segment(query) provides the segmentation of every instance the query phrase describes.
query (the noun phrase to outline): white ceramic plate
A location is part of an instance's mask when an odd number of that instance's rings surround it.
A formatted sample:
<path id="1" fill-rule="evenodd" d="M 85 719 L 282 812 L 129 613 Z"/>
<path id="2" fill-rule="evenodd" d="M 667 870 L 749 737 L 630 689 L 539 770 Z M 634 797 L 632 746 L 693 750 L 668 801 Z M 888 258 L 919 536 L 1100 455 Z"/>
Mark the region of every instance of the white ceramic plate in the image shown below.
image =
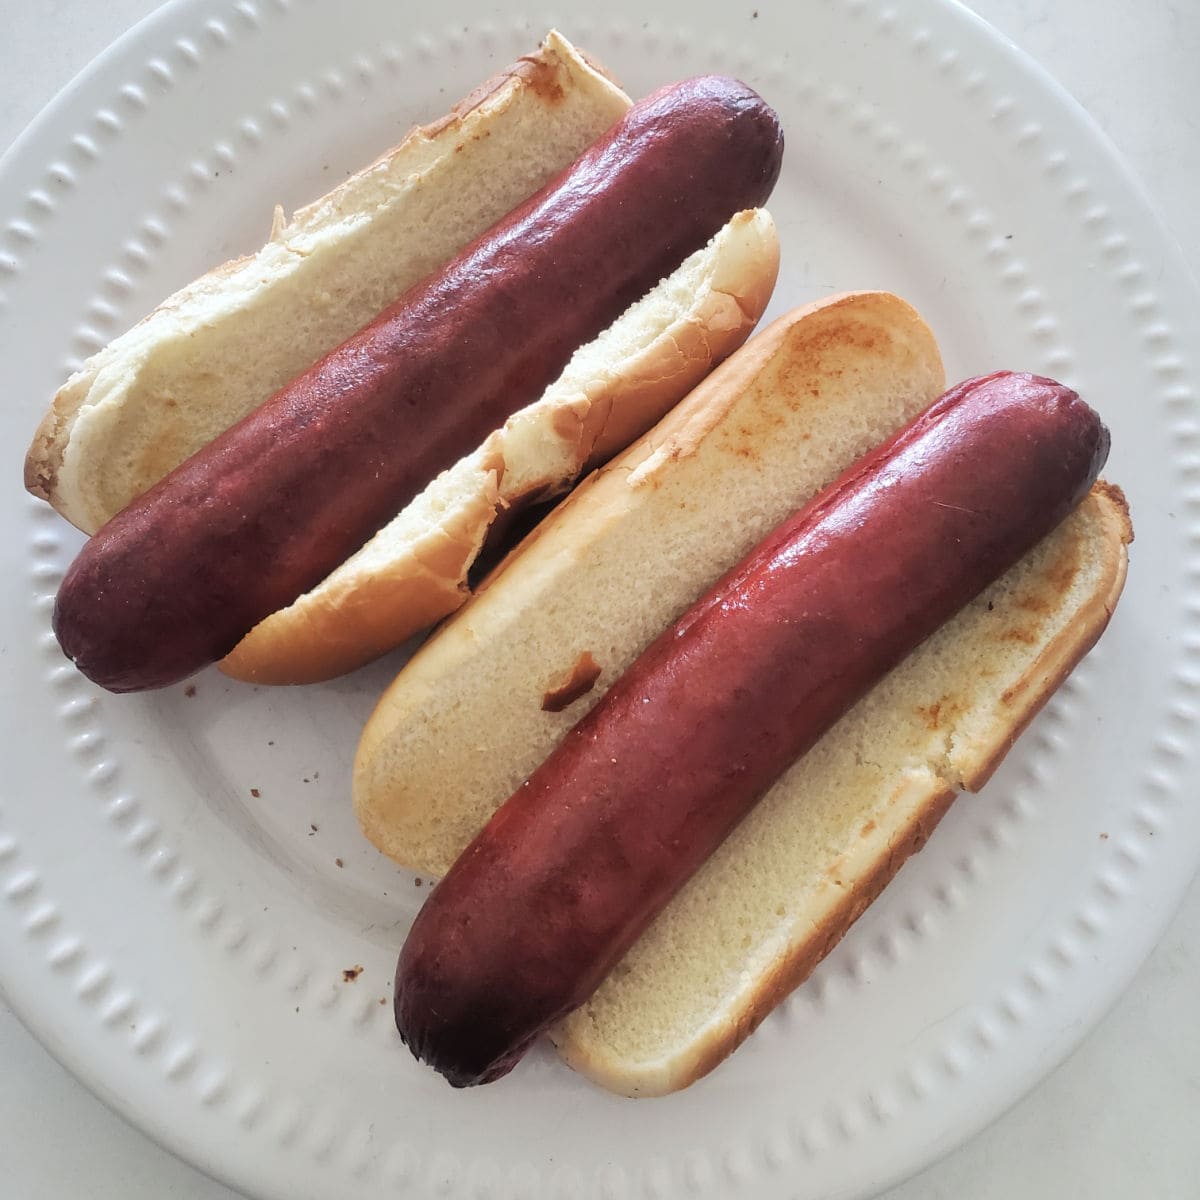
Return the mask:
<path id="1" fill-rule="evenodd" d="M 1194 377 L 1180 345 L 1194 344 L 1198 294 L 1134 183 L 1084 115 L 1025 59 L 962 9 L 934 0 L 762 6 L 608 0 L 600 17 L 574 0 L 509 16 L 478 0 L 414 18 L 392 4 L 299 0 L 178 0 L 135 29 L 62 94 L 0 163 L 0 360 L 5 368 L 2 598 L 6 775 L 0 801 L 0 980 L 18 1011 L 49 1048 L 105 1099 L 187 1159 L 258 1197 L 751 1195 L 756 1197 L 862 1196 L 925 1164 L 987 1122 L 1067 1054 L 1115 997 L 1154 942 L 1200 858 L 1194 725 L 1199 674 L 1200 443 Z M 204 268 L 262 242 L 273 203 L 304 203 L 533 44 L 552 23 L 607 63 L 635 95 L 672 78 L 713 69 L 745 77 L 780 110 L 789 142 L 784 174 L 771 205 L 784 239 L 784 264 L 773 313 L 841 287 L 887 287 L 913 300 L 938 332 L 951 378 L 1004 366 L 1048 372 L 1079 388 L 1110 422 L 1115 447 L 1107 474 L 1128 489 L 1138 531 L 1127 594 L 1107 636 L 1020 743 L 984 795 L 961 800 L 933 839 L 807 984 L 720 1070 L 680 1096 L 625 1102 L 595 1090 L 541 1049 L 505 1082 L 459 1094 L 408 1058 L 391 1028 L 389 983 L 396 950 L 425 892 L 362 841 L 348 807 L 348 769 L 358 730 L 395 661 L 321 688 L 260 692 L 205 672 L 190 687 L 125 699 L 98 693 L 61 660 L 48 625 L 54 589 L 80 538 L 19 490 L 21 456 L 46 400 L 79 360 Z"/>

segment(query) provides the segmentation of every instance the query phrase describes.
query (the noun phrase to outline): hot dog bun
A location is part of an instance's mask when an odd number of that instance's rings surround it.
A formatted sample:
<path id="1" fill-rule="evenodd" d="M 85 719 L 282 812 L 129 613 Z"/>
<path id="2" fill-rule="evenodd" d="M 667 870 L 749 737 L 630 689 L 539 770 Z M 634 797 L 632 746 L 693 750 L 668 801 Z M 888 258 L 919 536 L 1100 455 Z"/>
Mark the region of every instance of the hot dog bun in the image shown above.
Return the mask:
<path id="1" fill-rule="evenodd" d="M 255 254 L 224 264 L 173 295 L 141 322 L 94 356 L 59 390 L 34 439 L 25 464 L 25 486 L 89 535 L 164 475 L 373 318 L 408 287 L 438 267 L 566 166 L 628 110 L 630 98 L 553 31 L 537 51 L 475 90 L 446 117 L 426 127 L 413 129 L 397 147 L 286 222 L 277 208 L 269 242 Z"/>
<path id="2" fill-rule="evenodd" d="M 259 683 L 302 683 L 331 678 L 366 663 L 460 606 L 467 597 L 467 576 L 498 513 L 531 500 L 548 498 L 566 491 L 587 467 L 603 461 L 645 431 L 747 337 L 769 301 L 778 269 L 778 241 L 773 221 L 763 209 L 738 213 L 716 236 L 594 340 L 578 350 L 562 374 L 535 403 L 513 415 L 482 447 L 445 472 L 355 555 L 316 588 L 259 623 L 220 665 L 232 677 Z"/>
<path id="3" fill-rule="evenodd" d="M 478 594 L 427 643 L 386 693 L 364 732 L 355 767 L 355 806 L 369 837 L 403 863 L 440 875 L 490 816 L 647 643 L 772 525 L 931 400 L 943 386 L 933 338 L 913 311 L 894 297 L 869 293 L 838 297 L 781 319 L 720 368 L 649 435 L 589 481 L 497 570 Z M 1071 518 L 869 695 L 784 777 L 669 906 L 593 996 L 552 1034 L 565 1060 L 604 1086 L 626 1095 L 659 1095 L 688 1085 L 736 1048 L 775 1004 L 804 979 L 930 832 L 959 788 L 980 788 L 1021 730 L 1102 631 L 1121 592 L 1131 531 L 1120 491 L 1100 484 Z M 598 687 L 558 713 L 542 705 L 587 653 L 603 668 Z"/>
<path id="4" fill-rule="evenodd" d="M 674 86 L 628 114 L 628 99 L 553 32 L 539 53 L 490 83 L 439 124 L 416 131 L 386 159 L 303 212 L 254 258 L 227 265 L 180 293 L 95 359 L 61 391 L 26 460 L 28 486 L 86 528 L 105 521 L 60 588 L 54 626 L 65 651 L 88 676 L 117 692 L 166 685 L 223 655 L 226 673 L 256 683 L 301 683 L 327 679 L 376 658 L 463 603 L 468 572 L 498 517 L 557 493 L 643 432 L 749 334 L 769 300 L 778 268 L 778 237 L 766 212 L 736 207 L 761 201 L 773 182 L 783 144 L 773 112 L 740 85 L 721 79 Z M 611 230 L 601 201 L 565 233 L 577 205 L 540 224 L 528 250 L 543 274 L 522 282 L 525 258 L 501 249 L 507 224 L 531 205 L 551 203 L 594 158 L 610 151 L 593 197 L 634 191 L 610 205 Z M 438 299 L 405 325 L 412 297 L 433 295 L 455 251 L 501 257 L 452 286 L 454 305 Z M 483 224 L 615 119 L 617 123 L 552 183 L 463 248 Z M 297 366 L 295 346 L 323 349 L 367 316 L 375 319 L 270 396 L 260 394 Z M 368 403 L 377 405 L 354 452 L 333 451 L 338 439 Z M 709 180 L 684 205 L 663 181 L 682 169 Z M 631 134 L 634 115 L 653 124 L 661 107 L 674 138 Z M 422 397 L 429 412 L 403 436 L 408 391 Z M 591 338 L 539 400 L 530 403 L 583 337 Z M 511 287 L 502 319 L 475 311 Z M 538 297 L 561 294 L 574 299 L 538 316 Z M 315 290 L 318 328 L 299 321 Z M 396 301 L 393 294 L 432 264 L 438 267 Z M 645 221 L 642 198 L 673 215 Z M 273 504 L 291 485 L 291 469 L 301 486 L 289 503 Z M 295 515 L 301 494 L 317 506 L 301 521 Z M 424 357 L 396 345 L 417 336 Z M 567 244 L 593 266 L 580 274 Z M 286 529 L 311 531 L 304 548 Z M 163 629 L 146 614 L 171 612 Z M 517 402 L 528 405 L 495 431 Z M 269 380 L 264 364 L 287 361 Z M 371 307 L 393 298 L 381 316 Z M 397 435 L 403 447 L 381 451 Z"/>
<path id="5" fill-rule="evenodd" d="M 1072 516 L 1009 573 L 925 643 L 786 773 L 639 940 L 586 1004 L 566 1018 L 551 1035 L 565 1061 L 601 1085 L 628 1096 L 655 1096 L 679 1090 L 716 1067 L 816 967 L 911 855 L 922 847 L 959 790 L 979 790 L 1022 730 L 1106 627 L 1123 585 L 1131 530 L 1120 490 L 1101 484 Z"/>
<path id="6" fill-rule="evenodd" d="M 506 801 L 427 897 L 399 952 L 393 996 L 397 1029 L 410 1051 L 460 1088 L 492 1082 L 513 1068 L 537 1039 L 587 1002 L 672 900 L 776 782 L 877 684 L 978 595 L 1039 546 L 1086 498 L 1110 452 L 1110 431 L 1079 395 L 1055 381 L 1026 373 L 999 371 L 962 381 L 784 521 L 667 627 Z"/>

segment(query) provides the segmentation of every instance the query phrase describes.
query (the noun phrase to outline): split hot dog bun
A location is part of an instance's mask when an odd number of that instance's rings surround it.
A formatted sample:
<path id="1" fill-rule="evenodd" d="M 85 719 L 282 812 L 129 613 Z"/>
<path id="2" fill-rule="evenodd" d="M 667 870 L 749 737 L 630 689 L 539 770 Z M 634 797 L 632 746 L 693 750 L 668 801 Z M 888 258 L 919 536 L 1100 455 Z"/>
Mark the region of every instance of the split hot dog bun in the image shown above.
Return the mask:
<path id="1" fill-rule="evenodd" d="M 325 680 L 363 665 L 459 607 L 468 596 L 467 577 L 498 514 L 567 491 L 582 472 L 606 460 L 646 430 L 747 337 L 769 302 L 778 269 L 778 237 L 769 213 L 760 209 L 737 214 L 718 234 L 593 341 L 582 347 L 538 401 L 513 415 L 481 448 L 444 472 L 372 540 L 316 588 L 259 623 L 219 665 L 232 677 L 258 683 L 285 684 Z"/>
<path id="2" fill-rule="evenodd" d="M 1053 534 L 908 658 L 785 774 L 676 897 L 583 1006 L 571 1014 L 550 1034 L 565 1061 L 612 1092 L 651 1097 L 682 1089 L 717 1066 L 817 966 L 912 854 L 923 846 L 959 791 L 981 789 L 1021 731 L 1101 634 L 1112 613 L 1124 582 L 1131 529 L 1123 495 L 1102 483 Z"/>
<path id="3" fill-rule="evenodd" d="M 588 1001 L 671 901 L 775 783 L 876 685 L 974 598 L 1029 553 L 1084 501 L 1107 459 L 1111 436 L 1098 415 L 1070 388 L 1032 374 L 1000 371 L 961 382 L 784 521 L 668 626 L 500 808 L 429 895 L 403 943 L 395 974 L 394 1011 L 398 1031 L 411 1052 L 459 1087 L 493 1082 L 515 1066 L 535 1041 Z"/>
<path id="4" fill-rule="evenodd" d="M 268 244 L 254 254 L 222 265 L 168 298 L 144 320 L 96 354 L 59 390 L 34 439 L 25 466 L 25 486 L 90 535 L 129 502 L 365 324 L 390 303 L 552 178 L 627 111 L 630 98 L 554 31 L 537 51 L 479 87 L 438 122 L 411 131 L 398 146 L 287 221 L 277 208 Z"/>
<path id="5" fill-rule="evenodd" d="M 838 297 L 782 318 L 726 363 L 644 439 L 590 480 L 502 564 L 476 596 L 427 643 L 386 693 L 364 733 L 355 768 L 355 804 L 365 831 L 388 854 L 425 872 L 442 874 L 492 814 L 653 638 L 778 522 L 925 406 L 943 389 L 941 366 L 932 337 L 913 311 L 893 296 L 867 293 Z M 606 1087 L 628 1095 L 659 1095 L 685 1086 L 720 1062 L 819 961 L 930 832 L 959 788 L 979 788 L 1024 726 L 1103 630 L 1123 584 L 1130 527 L 1120 491 L 1100 484 L 1074 514 L 985 593 L 926 642 L 785 774 L 633 947 L 595 994 L 552 1033 L 566 1061 Z M 547 712 L 585 684 L 600 667 L 598 686 L 558 712 Z"/>

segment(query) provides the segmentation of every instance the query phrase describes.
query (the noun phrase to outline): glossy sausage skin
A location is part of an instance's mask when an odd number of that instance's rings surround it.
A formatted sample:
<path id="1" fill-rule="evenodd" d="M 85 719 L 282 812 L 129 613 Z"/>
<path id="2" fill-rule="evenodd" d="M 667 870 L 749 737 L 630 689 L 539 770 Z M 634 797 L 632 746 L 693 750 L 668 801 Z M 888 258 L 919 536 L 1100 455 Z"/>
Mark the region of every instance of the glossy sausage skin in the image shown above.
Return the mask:
<path id="1" fill-rule="evenodd" d="M 1075 393 L 1047 379 L 1004 373 L 962 383 L 776 530 L 642 655 L 465 850 L 422 908 L 400 953 L 394 1007 L 399 1031 L 411 1050 L 458 1086 L 487 1082 L 507 1073 L 541 1031 L 586 1000 L 625 951 L 775 780 L 888 671 L 1055 527 L 1083 499 L 1108 454 L 1108 431 Z"/>
<path id="2" fill-rule="evenodd" d="M 536 399 L 572 354 L 721 228 L 735 212 L 764 203 L 779 173 L 783 140 L 776 115 L 755 92 L 732 80 L 704 76 L 661 90 L 640 103 L 562 175 L 364 328 L 113 518 L 84 548 L 60 588 L 53 623 L 63 650 L 90 679 L 115 692 L 169 685 L 225 655 L 256 622 L 297 599 L 355 551 L 443 469 L 474 449 L 513 412 Z"/>

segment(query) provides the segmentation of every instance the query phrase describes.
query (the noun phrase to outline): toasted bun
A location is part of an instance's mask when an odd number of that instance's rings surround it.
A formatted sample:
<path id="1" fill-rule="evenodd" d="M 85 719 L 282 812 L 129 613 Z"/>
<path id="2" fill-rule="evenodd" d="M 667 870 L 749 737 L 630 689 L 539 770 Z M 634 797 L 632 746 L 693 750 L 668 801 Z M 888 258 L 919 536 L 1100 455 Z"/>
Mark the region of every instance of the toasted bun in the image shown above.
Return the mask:
<path id="1" fill-rule="evenodd" d="M 399 146 L 285 223 L 278 209 L 270 239 L 259 252 L 219 267 L 172 296 L 139 324 L 94 356 L 61 388 L 35 435 L 25 465 L 25 486 L 86 533 L 93 533 L 131 500 L 369 321 L 411 285 L 427 275 L 573 161 L 579 153 L 624 114 L 630 99 L 553 31 L 538 51 L 476 90 L 437 124 L 412 130 Z"/>
<path id="2" fill-rule="evenodd" d="M 922 846 L 960 788 L 980 788 L 1020 732 L 1104 630 L 1123 586 L 1132 531 L 1120 490 L 1102 483 L 1059 529 L 921 647 L 847 715 L 780 780 L 650 927 L 585 1005 L 565 1019 L 552 1035 L 566 1061 L 609 1090 L 632 1096 L 660 1095 L 684 1087 L 716 1066 L 750 1034 L 775 1005 L 808 976 L 912 853 Z"/>
<path id="3" fill-rule="evenodd" d="M 353 800 L 367 836 L 384 852 L 424 873 L 443 874 L 479 828 L 654 637 L 784 517 L 931 402 L 945 388 L 941 362 L 932 334 L 911 307 L 890 294 L 876 292 L 836 296 L 777 320 L 718 368 L 643 439 L 585 482 L 518 547 L 463 608 L 424 645 L 385 693 L 364 731 L 355 763 Z M 588 652 L 601 671 L 597 687 L 566 707 L 559 703 L 562 687 Z"/>
<path id="4" fill-rule="evenodd" d="M 567 491 L 586 467 L 607 458 L 641 434 L 746 339 L 768 303 L 778 270 L 779 250 L 774 223 L 763 209 L 738 213 L 717 235 L 588 345 L 581 348 L 538 401 L 513 415 L 480 449 L 448 470 L 362 549 L 313 590 L 258 624 L 220 665 L 230 676 L 259 683 L 304 683 L 330 678 L 364 664 L 459 607 L 468 597 L 467 576 L 498 513 Z"/>

